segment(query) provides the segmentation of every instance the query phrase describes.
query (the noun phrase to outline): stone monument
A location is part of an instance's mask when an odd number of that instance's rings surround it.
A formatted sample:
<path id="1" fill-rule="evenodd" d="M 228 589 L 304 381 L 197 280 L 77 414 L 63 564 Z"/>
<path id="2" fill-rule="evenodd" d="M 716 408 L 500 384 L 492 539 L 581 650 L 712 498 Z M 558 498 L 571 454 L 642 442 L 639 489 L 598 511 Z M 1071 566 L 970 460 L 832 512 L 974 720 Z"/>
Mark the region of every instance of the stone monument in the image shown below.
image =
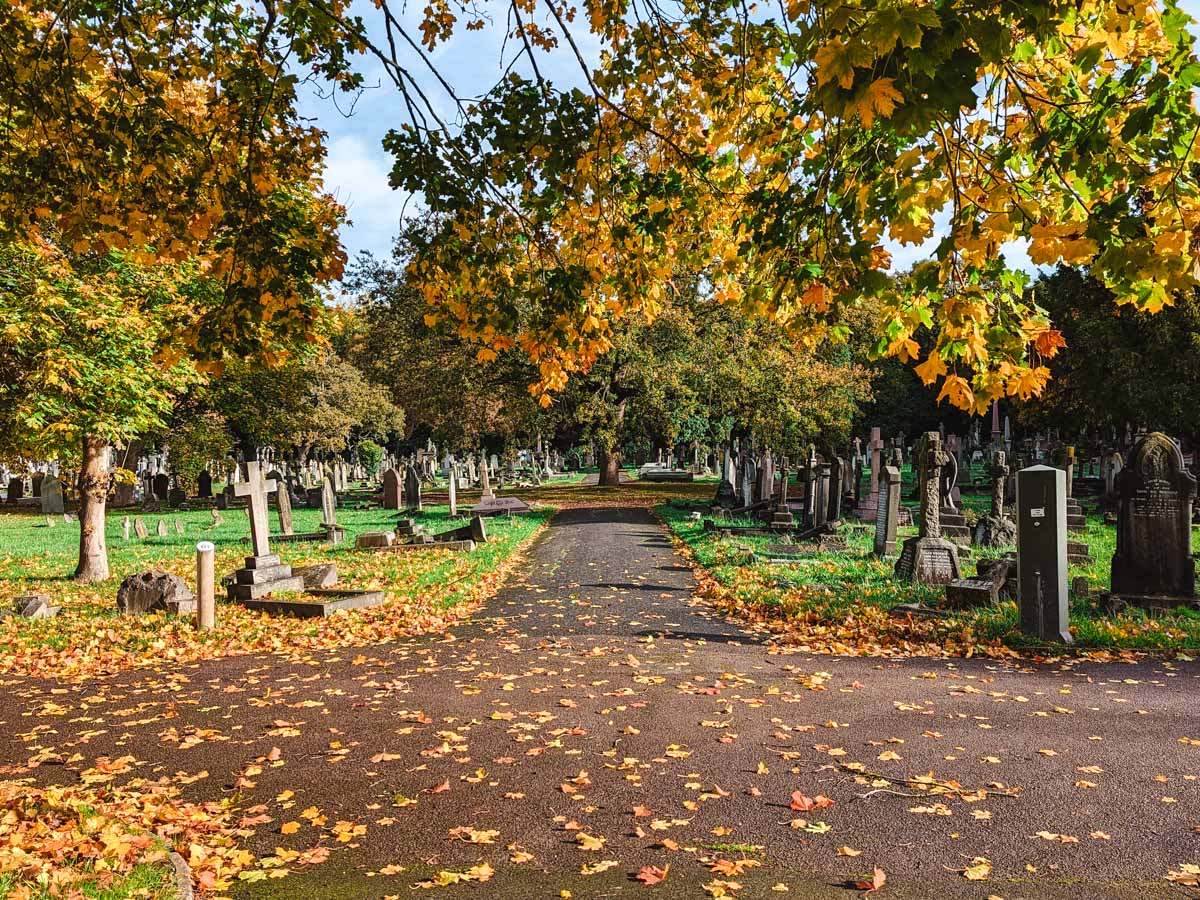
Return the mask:
<path id="1" fill-rule="evenodd" d="M 917 457 L 921 503 L 919 536 L 906 540 L 895 566 L 895 575 L 902 580 L 931 584 L 946 584 L 961 577 L 957 546 L 940 535 L 941 470 L 948 462 L 949 455 L 942 449 L 940 433 L 927 431 Z"/>

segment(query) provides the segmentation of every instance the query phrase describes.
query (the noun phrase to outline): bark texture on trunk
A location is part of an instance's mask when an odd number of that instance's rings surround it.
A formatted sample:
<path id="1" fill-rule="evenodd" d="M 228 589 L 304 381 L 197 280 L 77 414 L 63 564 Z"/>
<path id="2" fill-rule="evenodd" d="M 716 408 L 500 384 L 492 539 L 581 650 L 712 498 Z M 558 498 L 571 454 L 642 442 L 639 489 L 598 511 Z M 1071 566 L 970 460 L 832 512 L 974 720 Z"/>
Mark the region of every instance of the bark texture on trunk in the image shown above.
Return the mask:
<path id="1" fill-rule="evenodd" d="M 599 485 L 606 486 L 615 486 L 620 484 L 620 455 L 617 451 L 610 452 L 600 451 L 599 456 Z"/>
<path id="2" fill-rule="evenodd" d="M 90 582 L 107 580 L 110 576 L 105 537 L 105 521 L 106 499 L 110 484 L 110 475 L 106 463 L 107 442 L 100 438 L 85 436 L 83 440 L 82 457 L 77 485 L 80 499 L 79 517 L 80 525 L 79 560 L 74 574 L 77 581 Z"/>

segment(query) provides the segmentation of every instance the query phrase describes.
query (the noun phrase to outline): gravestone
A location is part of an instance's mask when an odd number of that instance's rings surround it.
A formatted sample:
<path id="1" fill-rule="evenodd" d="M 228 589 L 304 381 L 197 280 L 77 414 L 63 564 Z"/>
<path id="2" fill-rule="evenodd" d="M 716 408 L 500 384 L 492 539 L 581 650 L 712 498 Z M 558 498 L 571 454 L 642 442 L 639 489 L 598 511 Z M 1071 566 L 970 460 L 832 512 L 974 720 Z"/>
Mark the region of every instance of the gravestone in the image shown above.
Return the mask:
<path id="1" fill-rule="evenodd" d="M 479 466 L 479 479 L 481 494 L 481 501 L 487 501 L 495 498 L 495 494 L 491 486 L 490 479 L 490 467 L 488 462 L 485 458 L 481 456 Z"/>
<path id="2" fill-rule="evenodd" d="M 876 557 L 883 558 L 895 555 L 900 498 L 901 472 L 895 465 L 884 466 L 877 507 L 876 525 L 873 552 Z"/>
<path id="3" fill-rule="evenodd" d="M 23 478 L 18 476 L 9 479 L 7 490 L 7 502 L 15 502 L 24 498 L 24 482 Z"/>
<path id="4" fill-rule="evenodd" d="M 415 511 L 422 510 L 421 491 L 421 480 L 419 472 L 415 466 L 409 465 L 406 469 L 404 484 L 404 502 L 406 510 Z"/>
<path id="5" fill-rule="evenodd" d="M 861 496 L 861 488 L 857 502 L 856 513 L 860 521 L 868 522 L 875 521 L 880 477 L 882 467 L 884 443 L 881 437 L 881 431 L 879 427 L 871 427 L 870 438 L 868 445 L 868 451 L 870 455 L 870 477 L 869 492 L 865 497 Z"/>
<path id="6" fill-rule="evenodd" d="M 458 516 L 457 495 L 458 467 L 456 463 L 451 463 L 448 475 L 448 498 L 449 516 L 453 518 Z"/>
<path id="7" fill-rule="evenodd" d="M 128 516 L 125 516 L 122 521 L 122 536 L 123 540 L 129 540 L 131 527 L 131 521 Z"/>
<path id="8" fill-rule="evenodd" d="M 62 485 L 61 481 L 54 475 L 49 475 L 44 478 L 41 487 L 41 509 L 44 514 L 63 514 L 65 510 Z"/>
<path id="9" fill-rule="evenodd" d="M 177 518 L 174 521 L 174 528 L 176 533 L 180 535 L 184 535 L 185 531 L 182 521 Z"/>
<path id="10" fill-rule="evenodd" d="M 827 522 L 834 523 L 841 521 L 842 493 L 842 484 L 844 480 L 845 462 L 839 457 L 834 457 L 830 464 L 830 475 L 828 493 Z"/>
<path id="11" fill-rule="evenodd" d="M 1005 513 L 1005 494 L 1010 471 L 1005 451 L 997 450 L 988 473 L 991 479 L 991 509 L 990 514 L 980 519 L 975 529 L 975 544 L 987 548 L 992 548 L 1013 543 L 1016 538 L 1016 525 Z"/>
<path id="12" fill-rule="evenodd" d="M 212 520 L 210 528 L 219 526 L 224 522 L 217 508 L 212 508 L 210 512 Z"/>
<path id="13" fill-rule="evenodd" d="M 197 497 L 204 499 L 208 499 L 213 496 L 212 485 L 212 476 L 207 469 L 200 471 L 197 480 Z"/>
<path id="14" fill-rule="evenodd" d="M 737 492 L 734 483 L 736 479 L 735 464 L 734 458 L 730 448 L 726 447 L 722 449 L 721 474 L 721 479 L 712 502 L 713 506 L 728 510 L 734 508 L 737 504 Z"/>
<path id="15" fill-rule="evenodd" d="M 1195 604 L 1195 572 L 1191 546 L 1191 510 L 1197 480 L 1186 470 L 1179 447 L 1165 434 L 1155 432 L 1138 439 L 1115 481 L 1118 496 L 1116 549 L 1111 568 L 1112 593 L 1128 603 L 1151 608 L 1173 607 L 1182 603 Z"/>
<path id="16" fill-rule="evenodd" d="M 164 537 L 168 535 L 168 527 L 166 521 L 160 518 L 157 522 L 156 528 L 156 532 L 159 537 Z"/>
<path id="17" fill-rule="evenodd" d="M 276 492 L 277 514 L 280 532 L 284 535 L 290 535 L 294 534 L 293 521 L 293 513 L 290 494 L 285 483 L 281 483 Z"/>
<path id="18" fill-rule="evenodd" d="M 170 491 L 170 480 L 168 475 L 161 471 L 152 478 L 152 492 L 157 499 L 162 502 L 167 502 Z"/>
<path id="19" fill-rule="evenodd" d="M 149 534 L 148 530 L 143 520 L 138 516 L 134 521 L 134 530 L 138 538 L 143 540 L 148 538 Z"/>
<path id="20" fill-rule="evenodd" d="M 197 605 L 196 599 L 181 577 L 159 570 L 134 573 L 123 580 L 118 590 L 116 601 L 118 609 L 124 615 L 142 615 L 156 611 L 163 611 L 175 615 L 195 614 Z"/>
<path id="21" fill-rule="evenodd" d="M 826 524 L 829 508 L 830 472 L 830 465 L 822 462 L 815 465 L 815 488 L 813 510 L 813 526 L 822 526 Z"/>
<path id="22" fill-rule="evenodd" d="M 383 474 L 383 509 L 396 510 L 400 509 L 401 499 L 401 486 L 399 476 L 395 469 L 390 468 Z"/>
<path id="23" fill-rule="evenodd" d="M 234 486 L 235 495 L 246 498 L 250 526 L 253 555 L 245 559 L 244 567 L 236 571 L 228 591 L 230 599 L 257 599 L 267 594 L 279 591 L 298 591 L 303 589 L 303 579 L 292 574 L 291 567 L 282 563 L 279 557 L 269 552 L 268 496 L 279 488 L 277 481 L 264 479 L 259 461 L 246 462 L 247 480 Z"/>
<path id="24" fill-rule="evenodd" d="M 902 580 L 930 584 L 946 584 L 961 577 L 957 546 L 941 536 L 940 519 L 941 487 L 941 469 L 948 464 L 949 455 L 942 449 L 940 434 L 936 432 L 927 432 L 923 439 L 923 444 L 917 457 L 921 503 L 919 536 L 906 540 L 895 566 L 895 575 Z"/>
<path id="25" fill-rule="evenodd" d="M 1068 601 L 1067 516 L 1065 474 L 1062 470 L 1037 464 L 1019 471 L 1017 477 L 1017 558 L 1021 631 L 1041 639 L 1071 643 L 1073 639 L 1068 630 Z"/>
<path id="26" fill-rule="evenodd" d="M 46 476 L 41 472 L 35 472 L 31 479 L 31 497 L 36 497 L 40 498 L 41 494 L 41 486 Z"/>
<path id="27" fill-rule="evenodd" d="M 336 523 L 336 495 L 331 476 L 326 475 L 320 489 L 320 502 L 322 510 L 322 521 L 321 528 L 330 542 L 336 544 L 341 543 L 345 536 L 345 530 Z"/>
<path id="28" fill-rule="evenodd" d="M 784 456 L 781 461 L 781 479 L 779 495 L 774 507 L 771 523 L 773 529 L 790 530 L 794 524 L 794 517 L 788 506 L 789 481 L 790 477 L 788 459 Z"/>

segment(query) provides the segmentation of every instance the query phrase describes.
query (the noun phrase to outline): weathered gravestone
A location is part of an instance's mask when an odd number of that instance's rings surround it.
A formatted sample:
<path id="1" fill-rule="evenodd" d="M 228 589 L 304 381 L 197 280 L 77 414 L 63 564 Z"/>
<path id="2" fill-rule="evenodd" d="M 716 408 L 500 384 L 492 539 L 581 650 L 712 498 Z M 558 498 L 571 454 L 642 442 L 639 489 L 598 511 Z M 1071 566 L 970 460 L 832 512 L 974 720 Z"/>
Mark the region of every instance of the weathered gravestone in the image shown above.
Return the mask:
<path id="1" fill-rule="evenodd" d="M 975 530 L 975 543 L 987 549 L 1013 543 L 1016 538 L 1016 525 L 1005 513 L 1005 491 L 1010 471 L 1005 451 L 995 451 L 989 473 L 991 480 L 991 509 L 990 514 L 980 519 Z"/>
<path id="2" fill-rule="evenodd" d="M 294 535 L 293 513 L 290 494 L 286 483 L 280 483 L 276 493 L 277 518 L 280 532 L 284 535 Z"/>
<path id="3" fill-rule="evenodd" d="M 485 501 L 496 497 L 490 483 L 490 477 L 488 461 L 481 457 L 479 467 L 479 475 L 481 495 L 481 501 Z"/>
<path id="4" fill-rule="evenodd" d="M 197 480 L 197 497 L 206 499 L 211 498 L 213 494 L 212 487 L 212 476 L 207 469 L 200 471 Z"/>
<path id="5" fill-rule="evenodd" d="M 406 510 L 419 511 L 423 509 L 421 498 L 421 478 L 416 466 L 410 465 L 406 468 L 404 484 L 404 501 Z"/>
<path id="6" fill-rule="evenodd" d="M 921 503 L 919 536 L 906 540 L 895 566 L 895 575 L 902 580 L 930 584 L 946 584 L 961 577 L 957 546 L 940 535 L 941 469 L 948 463 L 949 455 L 942 449 L 940 433 L 928 432 L 923 439 L 923 444 L 917 458 L 919 469 L 919 484 Z"/>
<path id="7" fill-rule="evenodd" d="M 1165 434 L 1155 432 L 1138 439 L 1115 481 L 1118 497 L 1116 548 L 1111 567 L 1111 592 L 1126 602 L 1149 608 L 1170 608 L 1182 603 L 1195 604 L 1195 572 L 1191 546 L 1191 508 L 1197 480 L 1186 470 L 1179 447 Z"/>
<path id="8" fill-rule="evenodd" d="M 449 469 L 448 476 L 448 496 L 449 516 L 453 518 L 458 516 L 457 495 L 458 469 L 457 463 L 451 463 Z"/>
<path id="9" fill-rule="evenodd" d="M 336 544 L 341 543 L 345 536 L 345 531 L 336 521 L 336 495 L 331 478 L 327 476 L 324 480 L 320 492 L 320 500 L 322 511 L 322 522 L 321 527 L 330 542 Z"/>
<path id="10" fill-rule="evenodd" d="M 146 539 L 149 535 L 148 530 L 143 520 L 138 516 L 134 521 L 134 529 L 136 534 L 139 539 Z"/>
<path id="11" fill-rule="evenodd" d="M 62 485 L 61 481 L 54 475 L 48 475 L 43 480 L 41 487 L 41 508 L 43 513 L 61 515 L 65 511 Z"/>
<path id="12" fill-rule="evenodd" d="M 196 610 L 196 599 L 181 577 L 163 571 L 156 570 L 132 574 L 122 581 L 117 594 L 117 607 L 122 614 L 139 615 L 161 610 L 176 615 L 194 614 Z"/>
<path id="13" fill-rule="evenodd" d="M 1071 643 L 1073 639 L 1068 630 L 1068 606 L 1067 513 L 1065 473 L 1058 468 L 1036 465 L 1019 471 L 1017 477 L 1017 556 L 1019 591 L 1020 625 L 1023 632 L 1045 640 L 1054 640 Z"/>
<path id="14" fill-rule="evenodd" d="M 156 526 L 156 532 L 158 536 L 163 537 L 168 536 L 168 527 L 166 521 L 163 519 L 158 519 Z"/>
<path id="15" fill-rule="evenodd" d="M 401 499 L 401 486 L 399 476 L 395 469 L 390 468 L 383 474 L 383 509 L 396 510 L 400 509 Z"/>
<path id="16" fill-rule="evenodd" d="M 152 482 L 152 491 L 155 497 L 162 502 L 167 502 L 170 490 L 170 481 L 169 477 L 166 473 L 160 472 L 153 477 Z"/>
<path id="17" fill-rule="evenodd" d="M 129 540 L 131 527 L 131 519 L 126 515 L 122 520 L 122 536 L 123 540 Z"/>
<path id="18" fill-rule="evenodd" d="M 24 479 L 20 476 L 9 478 L 6 497 L 8 502 L 13 503 L 24 498 Z"/>
<path id="19" fill-rule="evenodd" d="M 259 461 L 246 462 L 247 480 L 234 486 L 235 495 L 246 498 L 250 526 L 253 555 L 245 559 L 245 566 L 234 573 L 233 583 L 229 587 L 230 600 L 244 600 L 257 599 L 267 594 L 279 591 L 298 591 L 303 589 L 303 579 L 292 574 L 291 567 L 282 563 L 279 557 L 269 552 L 268 495 L 278 489 L 278 482 L 264 479 Z"/>
<path id="20" fill-rule="evenodd" d="M 872 426 L 868 447 L 870 454 L 870 489 L 866 497 L 859 496 L 856 514 L 861 521 L 870 522 L 875 520 L 880 478 L 882 466 L 884 443 L 881 437 L 881 428 Z"/>
<path id="21" fill-rule="evenodd" d="M 873 552 L 876 557 L 883 558 L 895 555 L 897 534 L 898 512 L 900 501 L 901 473 L 897 467 L 890 465 L 884 467 L 877 505 L 876 525 Z"/>

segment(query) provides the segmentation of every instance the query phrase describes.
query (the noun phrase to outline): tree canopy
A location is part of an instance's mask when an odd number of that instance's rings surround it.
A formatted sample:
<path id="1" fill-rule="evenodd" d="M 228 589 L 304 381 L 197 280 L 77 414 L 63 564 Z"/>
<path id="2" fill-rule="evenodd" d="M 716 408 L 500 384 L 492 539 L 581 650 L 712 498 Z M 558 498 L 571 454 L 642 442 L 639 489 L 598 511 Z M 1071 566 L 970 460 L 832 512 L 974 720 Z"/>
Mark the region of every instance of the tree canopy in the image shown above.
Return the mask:
<path id="1" fill-rule="evenodd" d="M 385 143 L 395 156 L 394 185 L 421 192 L 440 224 L 417 249 L 409 273 L 433 310 L 489 355 L 518 347 L 539 367 L 536 387 L 544 402 L 614 345 L 622 319 L 659 315 L 682 272 L 701 272 L 718 300 L 769 320 L 812 343 L 846 337 L 848 312 L 871 297 L 883 303 L 875 351 L 916 365 L 921 378 L 958 407 L 981 413 L 995 396 L 1030 397 L 1042 392 L 1062 336 L 999 252 L 1010 241 L 1026 241 L 1034 262 L 1084 264 L 1113 291 L 1116 303 L 1154 312 L 1194 285 L 1200 217 L 1194 90 L 1200 72 L 1187 17 L 1173 0 L 1042 0 L 1038 2 L 789 2 L 757 7 L 723 0 L 590 2 L 577 22 L 574 7 L 525 0 L 505 5 L 531 73 L 509 72 L 487 95 L 462 107 L 462 128 L 447 131 L 419 117 L 392 130 Z M 460 28 L 485 27 L 486 9 L 446 0 L 428 5 L 421 37 L 431 50 Z M 902 290 L 889 278 L 887 242 L 918 243 L 940 236 L 929 258 Z M 537 59 L 550 52 L 578 56 L 586 87 L 559 88 L 542 78 Z M 598 65 L 581 56 L 575 34 L 586 27 L 599 45 Z M 931 332 L 930 350 L 922 355 L 915 334 Z"/>

